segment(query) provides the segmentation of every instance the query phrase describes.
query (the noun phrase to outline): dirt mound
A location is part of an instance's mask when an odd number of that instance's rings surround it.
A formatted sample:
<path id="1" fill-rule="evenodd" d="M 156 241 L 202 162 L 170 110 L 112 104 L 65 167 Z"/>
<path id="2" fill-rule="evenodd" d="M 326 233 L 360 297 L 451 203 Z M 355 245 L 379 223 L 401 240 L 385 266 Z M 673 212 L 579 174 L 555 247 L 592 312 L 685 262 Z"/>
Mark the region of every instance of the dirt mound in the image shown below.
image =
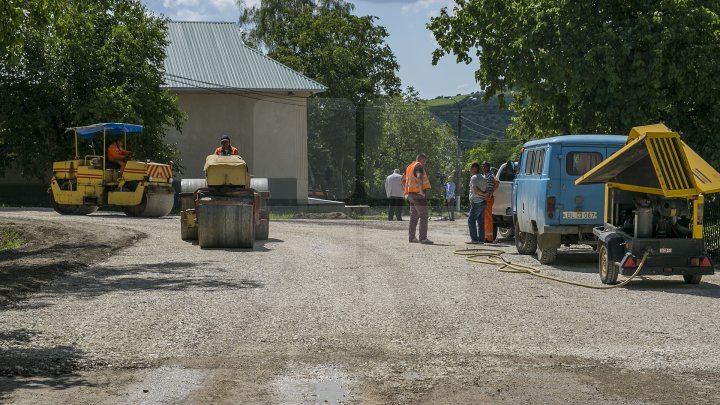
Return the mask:
<path id="1" fill-rule="evenodd" d="M 0 232 L 11 230 L 18 233 L 26 243 L 20 248 L 0 252 L 0 307 L 9 305 L 25 298 L 30 294 L 50 284 L 57 278 L 69 272 L 83 268 L 110 256 L 113 252 L 128 246 L 144 236 L 142 233 L 127 229 L 116 228 L 111 232 L 104 226 L 97 224 L 69 224 L 51 221 L 27 219 L 21 222 L 11 219 L 3 219 L 0 225 Z"/>

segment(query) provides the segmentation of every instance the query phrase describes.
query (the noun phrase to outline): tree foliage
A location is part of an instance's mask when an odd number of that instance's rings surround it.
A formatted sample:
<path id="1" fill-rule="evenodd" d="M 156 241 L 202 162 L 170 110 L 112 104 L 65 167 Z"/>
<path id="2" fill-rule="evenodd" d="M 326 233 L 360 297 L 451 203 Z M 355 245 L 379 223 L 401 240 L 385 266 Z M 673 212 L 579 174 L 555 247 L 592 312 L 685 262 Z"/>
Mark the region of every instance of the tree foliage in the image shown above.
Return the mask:
<path id="1" fill-rule="evenodd" d="M 519 154 L 520 143 L 512 140 L 498 139 L 495 137 L 489 137 L 489 138 L 477 144 L 471 149 L 466 152 L 465 157 L 465 170 L 474 162 L 482 163 L 484 161 L 488 161 L 493 167 L 498 168 L 503 163 L 509 160 L 517 161 Z"/>
<path id="2" fill-rule="evenodd" d="M 720 2 L 705 0 L 662 0 L 650 2 L 640 0 L 600 2 L 595 1 L 457 0 L 452 15 L 446 8 L 428 24 L 439 44 L 433 55 L 434 62 L 446 54 L 453 53 L 459 62 L 471 63 L 475 57 L 480 65 L 475 76 L 487 97 L 498 96 L 501 101 L 505 94 L 513 92 L 515 99 L 510 105 L 518 114 L 511 130 L 514 136 L 524 139 L 575 133 L 628 133 L 633 126 L 662 122 L 681 133 L 688 143 L 716 165 L 720 164 L 720 151 L 712 146 L 717 144 L 720 125 L 720 51 Z"/>
<path id="3" fill-rule="evenodd" d="M 384 27 L 375 25 L 375 16 L 353 16 L 351 4 L 341 0 L 327 1 L 294 0 L 290 1 L 263 0 L 259 6 L 241 8 L 242 15 L 240 21 L 249 31 L 248 37 L 268 50 L 268 56 L 327 86 L 328 90 L 318 96 L 327 99 L 319 103 L 321 107 L 311 119 L 326 123 L 329 127 L 320 127 L 311 123 L 309 137 L 310 156 L 317 155 L 322 151 L 331 155 L 323 160 L 334 163 L 335 190 L 344 192 L 343 179 L 350 175 L 355 177 L 354 193 L 357 199 L 364 199 L 367 182 L 364 174 L 365 166 L 364 134 L 365 110 L 367 103 L 382 95 L 397 95 L 400 90 L 400 81 L 396 74 L 398 67 L 394 54 L 385 41 L 388 34 Z M 348 119 L 348 114 L 354 114 L 354 138 L 349 144 L 345 129 L 339 133 L 330 129 Z M 346 153 L 350 144 L 356 150 L 350 157 Z M 341 128 L 348 129 L 343 123 Z"/>
<path id="4" fill-rule="evenodd" d="M 457 155 L 457 142 L 454 132 L 448 124 L 439 124 L 425 106 L 421 104 L 411 87 L 403 96 L 386 97 L 373 103 L 368 110 L 368 131 L 367 146 L 369 158 L 366 169 L 371 180 L 369 190 L 372 197 L 385 199 L 384 180 L 395 169 L 399 169 L 403 174 L 407 165 L 414 160 L 419 153 L 427 154 L 426 168 L 436 196 L 440 196 L 441 184 L 447 176 L 454 173 L 458 166 Z"/>
<path id="5" fill-rule="evenodd" d="M 61 3 L 57 12 L 43 18 L 30 14 L 16 30 L 24 45 L 16 63 L 5 63 L 0 69 L 0 93 L 4 95 L 0 103 L 0 171 L 4 171 L 13 160 L 26 176 L 41 177 L 55 160 L 64 160 L 73 155 L 74 138 L 65 132 L 65 128 L 101 122 L 129 122 L 143 124 L 146 129 L 141 136 L 133 138 L 129 146 L 139 157 L 167 161 L 176 156 L 173 146 L 164 144 L 163 128 L 172 125 L 178 129 L 183 119 L 173 96 L 163 89 L 166 22 L 150 15 L 138 0 L 95 0 L 91 2 L 77 0 Z"/>

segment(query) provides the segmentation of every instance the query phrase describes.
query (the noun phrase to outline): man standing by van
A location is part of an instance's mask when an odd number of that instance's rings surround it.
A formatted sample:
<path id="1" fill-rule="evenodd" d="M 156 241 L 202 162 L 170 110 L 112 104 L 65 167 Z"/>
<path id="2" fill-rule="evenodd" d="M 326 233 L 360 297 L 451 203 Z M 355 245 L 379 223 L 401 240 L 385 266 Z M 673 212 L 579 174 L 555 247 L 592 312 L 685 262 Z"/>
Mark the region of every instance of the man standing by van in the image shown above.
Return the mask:
<path id="1" fill-rule="evenodd" d="M 474 162 L 470 167 L 469 171 L 471 176 L 469 186 L 469 192 L 470 210 L 468 218 L 468 225 L 471 240 L 465 243 L 472 244 L 482 244 L 485 236 L 485 224 L 484 213 L 486 205 L 486 193 L 487 185 L 485 177 L 480 174 L 480 163 Z"/>
<path id="2" fill-rule="evenodd" d="M 500 183 L 493 174 L 491 170 L 491 166 L 489 162 L 483 161 L 481 168 L 483 177 L 485 178 L 486 184 L 485 196 L 486 204 L 484 211 L 484 241 L 492 243 L 494 241 L 495 237 L 493 230 L 493 223 L 492 212 L 494 201 L 494 193 Z"/>
<path id="3" fill-rule="evenodd" d="M 425 191 L 431 188 L 427 174 L 424 168 L 424 164 L 426 160 L 426 156 L 422 153 L 417 156 L 415 161 L 408 165 L 403 176 L 404 189 L 404 193 L 410 205 L 409 238 L 409 242 L 413 243 L 432 244 L 433 242 L 427 239 L 428 217 L 428 209 Z M 415 238 L 418 221 L 419 221 L 419 239 Z"/>

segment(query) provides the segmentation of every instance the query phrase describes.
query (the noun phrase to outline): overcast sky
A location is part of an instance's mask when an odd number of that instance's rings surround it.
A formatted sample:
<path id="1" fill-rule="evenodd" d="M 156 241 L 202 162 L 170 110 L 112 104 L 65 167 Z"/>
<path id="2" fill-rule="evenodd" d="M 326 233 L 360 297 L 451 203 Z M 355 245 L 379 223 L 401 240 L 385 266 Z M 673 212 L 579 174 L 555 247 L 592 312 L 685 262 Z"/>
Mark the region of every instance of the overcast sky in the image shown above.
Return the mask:
<path id="1" fill-rule="evenodd" d="M 461 93 L 467 93 L 480 90 L 474 79 L 474 72 L 477 68 L 476 62 L 469 66 L 464 64 L 456 64 L 453 55 L 446 56 L 434 67 L 431 62 L 436 43 L 430 31 L 425 27 L 431 16 L 439 15 L 439 10 L 446 5 L 451 10 L 454 2 L 450 0 L 354 0 L 356 15 L 372 15 L 378 17 L 375 23 L 386 27 L 389 34 L 387 41 L 394 53 L 400 65 L 399 74 L 403 87 L 412 86 L 419 92 L 421 97 L 430 99 L 439 96 L 451 96 Z M 178 21 L 238 21 L 239 11 L 235 0 L 141 0 L 152 11 Z M 245 0 L 247 5 L 257 4 L 260 0 Z"/>

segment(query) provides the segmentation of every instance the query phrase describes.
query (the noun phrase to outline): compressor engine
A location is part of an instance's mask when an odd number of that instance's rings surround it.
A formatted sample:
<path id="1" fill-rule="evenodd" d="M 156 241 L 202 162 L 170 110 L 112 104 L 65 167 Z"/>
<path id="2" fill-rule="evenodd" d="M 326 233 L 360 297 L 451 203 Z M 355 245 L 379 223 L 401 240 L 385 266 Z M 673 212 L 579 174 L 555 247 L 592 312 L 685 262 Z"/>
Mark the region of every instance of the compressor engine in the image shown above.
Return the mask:
<path id="1" fill-rule="evenodd" d="M 634 208 L 632 215 L 628 215 L 622 226 L 622 231 L 637 238 L 692 238 L 692 232 L 690 228 L 692 221 L 692 202 L 686 199 L 678 198 L 650 197 L 634 198 Z"/>

